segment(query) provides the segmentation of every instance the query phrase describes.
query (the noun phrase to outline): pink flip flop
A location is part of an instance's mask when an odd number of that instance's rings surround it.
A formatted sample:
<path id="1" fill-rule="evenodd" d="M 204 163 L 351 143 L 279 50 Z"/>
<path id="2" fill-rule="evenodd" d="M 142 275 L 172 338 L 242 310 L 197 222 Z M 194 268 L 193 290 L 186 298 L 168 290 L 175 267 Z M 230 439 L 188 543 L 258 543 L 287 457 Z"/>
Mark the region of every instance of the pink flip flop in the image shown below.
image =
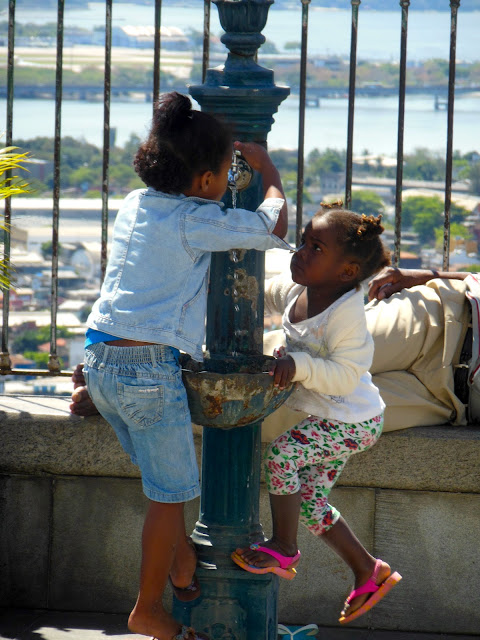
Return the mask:
<path id="1" fill-rule="evenodd" d="M 379 586 L 375 583 L 382 561 L 377 559 L 373 573 L 366 583 L 357 589 L 352 590 L 345 603 L 349 604 L 352 600 L 358 596 L 368 593 L 372 594 L 365 602 L 362 606 L 349 615 L 340 617 L 338 621 L 342 624 L 346 624 L 354 620 L 372 609 L 403 577 L 397 572 L 392 573 Z"/>
<path id="2" fill-rule="evenodd" d="M 249 572 L 257 574 L 262 574 L 273 573 L 285 579 L 291 580 L 295 577 L 297 572 L 295 568 L 298 564 L 301 555 L 299 550 L 294 557 L 285 556 L 272 549 L 256 544 L 250 545 L 250 549 L 260 551 L 273 557 L 278 561 L 280 566 L 263 567 L 261 568 L 247 563 L 236 551 L 231 554 L 231 557 L 234 562 L 243 569 Z"/>

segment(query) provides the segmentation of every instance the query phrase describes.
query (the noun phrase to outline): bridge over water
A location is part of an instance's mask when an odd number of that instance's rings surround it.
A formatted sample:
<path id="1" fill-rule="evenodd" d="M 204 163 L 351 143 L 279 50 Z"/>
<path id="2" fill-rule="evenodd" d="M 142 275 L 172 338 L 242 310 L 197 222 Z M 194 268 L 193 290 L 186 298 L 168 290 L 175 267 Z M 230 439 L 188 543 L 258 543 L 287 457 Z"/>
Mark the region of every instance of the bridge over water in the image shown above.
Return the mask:
<path id="1" fill-rule="evenodd" d="M 79 84 L 71 85 L 67 83 L 62 86 L 63 99 L 92 100 L 103 100 L 103 87 L 96 84 Z M 55 99 L 55 82 L 47 84 L 31 84 L 15 86 L 15 98 L 34 99 Z M 306 96 L 307 106 L 320 106 L 320 98 L 335 98 L 348 96 L 348 86 L 342 87 L 325 87 L 309 87 Z M 442 108 L 447 96 L 447 85 L 436 85 L 434 86 L 406 87 L 406 93 L 414 95 L 432 95 L 434 108 Z M 139 85 L 135 86 L 111 86 L 111 97 L 122 97 L 143 96 L 147 102 L 152 100 L 152 85 Z M 394 86 L 366 85 L 356 87 L 356 95 L 367 97 L 383 97 L 398 96 L 398 87 Z M 480 92 L 480 85 L 478 86 L 459 86 L 455 88 L 456 95 Z M 167 90 L 187 91 L 186 85 L 178 81 L 177 86 L 168 86 Z M 7 86 L 3 84 L 0 88 L 0 98 L 7 98 Z M 298 95 L 299 87 L 291 86 L 291 95 Z"/>

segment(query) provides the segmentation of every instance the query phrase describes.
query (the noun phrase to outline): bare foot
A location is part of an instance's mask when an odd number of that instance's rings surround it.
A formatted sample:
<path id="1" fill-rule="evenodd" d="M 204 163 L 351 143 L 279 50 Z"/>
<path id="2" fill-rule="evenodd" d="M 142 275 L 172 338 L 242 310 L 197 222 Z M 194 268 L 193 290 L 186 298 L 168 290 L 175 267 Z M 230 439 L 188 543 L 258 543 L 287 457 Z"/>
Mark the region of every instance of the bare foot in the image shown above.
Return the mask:
<path id="1" fill-rule="evenodd" d="M 366 594 L 360 595 L 355 598 L 349 603 L 345 602 L 344 607 L 341 613 L 342 616 L 347 616 L 352 614 L 364 604 L 372 594 L 368 593 Z M 367 582 L 372 576 L 375 566 L 376 559 L 374 560 L 372 566 L 356 576 L 354 587 L 354 589 L 357 589 L 367 583 Z M 381 565 L 374 583 L 380 585 L 391 575 L 391 567 L 385 562 L 381 561 Z"/>
<path id="2" fill-rule="evenodd" d="M 85 417 L 96 415 L 100 415 L 90 396 L 87 387 L 77 387 L 72 393 L 72 401 L 69 406 L 70 412 L 75 415 Z"/>
<path id="3" fill-rule="evenodd" d="M 72 402 L 69 406 L 71 413 L 78 416 L 86 417 L 99 414 L 99 413 L 90 396 L 87 388 L 85 378 L 83 374 L 83 363 L 77 365 L 72 375 L 72 379 L 74 386 L 74 390 L 72 393 Z"/>
<path id="4" fill-rule="evenodd" d="M 74 384 L 74 388 L 75 388 L 86 385 L 86 381 L 83 373 L 84 363 L 79 363 L 76 367 L 72 374 L 72 381 Z"/>
<path id="5" fill-rule="evenodd" d="M 186 536 L 183 540 L 178 543 L 175 553 L 175 556 L 172 567 L 170 571 L 170 577 L 172 582 L 175 587 L 184 588 L 189 587 L 192 583 L 193 578 L 197 564 L 197 554 L 193 542 L 189 536 Z"/>
<path id="6" fill-rule="evenodd" d="M 281 566 L 278 560 L 272 556 L 257 549 L 253 549 L 250 547 L 246 547 L 248 548 L 236 549 L 236 553 L 248 564 L 260 568 Z M 296 545 L 288 545 L 272 539 L 261 543 L 262 548 L 263 547 L 269 548 L 288 558 L 293 558 L 298 552 Z M 298 564 L 298 560 L 290 566 L 294 567 Z"/>
<path id="7" fill-rule="evenodd" d="M 182 625 L 173 618 L 169 613 L 164 610 L 162 605 L 158 603 L 156 610 L 150 611 L 140 611 L 136 605 L 129 617 L 128 624 L 128 629 L 134 633 L 149 636 L 158 640 L 172 640 L 177 634 L 181 633 Z"/>

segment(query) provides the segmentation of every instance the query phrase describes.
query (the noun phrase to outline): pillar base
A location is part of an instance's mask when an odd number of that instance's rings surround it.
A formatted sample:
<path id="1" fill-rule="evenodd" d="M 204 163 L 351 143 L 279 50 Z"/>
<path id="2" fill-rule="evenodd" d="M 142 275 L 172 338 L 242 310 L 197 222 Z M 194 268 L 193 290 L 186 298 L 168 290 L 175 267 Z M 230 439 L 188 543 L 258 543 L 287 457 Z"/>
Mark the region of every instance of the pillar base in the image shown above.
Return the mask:
<path id="1" fill-rule="evenodd" d="M 174 596 L 173 616 L 187 626 L 192 626 L 196 631 L 207 634 L 211 640 L 277 640 L 277 601 L 279 585 L 279 578 L 273 574 L 261 575 L 252 574 L 232 566 L 232 569 L 206 569 L 198 568 L 196 573 L 201 585 L 202 595 L 196 600 L 190 603 L 179 602 Z"/>

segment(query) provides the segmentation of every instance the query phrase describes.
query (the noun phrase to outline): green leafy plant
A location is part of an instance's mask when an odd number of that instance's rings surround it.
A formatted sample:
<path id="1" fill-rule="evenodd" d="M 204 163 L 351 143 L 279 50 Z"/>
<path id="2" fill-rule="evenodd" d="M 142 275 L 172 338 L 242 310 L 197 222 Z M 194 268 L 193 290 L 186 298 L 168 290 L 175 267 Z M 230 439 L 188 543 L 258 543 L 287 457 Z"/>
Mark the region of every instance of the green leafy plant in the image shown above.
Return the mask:
<path id="1" fill-rule="evenodd" d="M 23 167 L 23 163 L 28 161 L 29 154 L 27 152 L 21 153 L 16 152 L 17 147 L 6 147 L 0 150 L 0 199 L 5 199 L 12 196 L 28 192 L 28 184 L 23 181 L 17 176 L 4 176 L 7 172 L 17 170 L 27 170 Z M 0 259 L 0 288 L 5 289 L 9 288 L 10 284 L 10 274 L 9 265 L 4 259 Z M 3 229 L 5 234 L 9 232 L 8 226 L 2 221 L 0 224 L 0 229 Z"/>

